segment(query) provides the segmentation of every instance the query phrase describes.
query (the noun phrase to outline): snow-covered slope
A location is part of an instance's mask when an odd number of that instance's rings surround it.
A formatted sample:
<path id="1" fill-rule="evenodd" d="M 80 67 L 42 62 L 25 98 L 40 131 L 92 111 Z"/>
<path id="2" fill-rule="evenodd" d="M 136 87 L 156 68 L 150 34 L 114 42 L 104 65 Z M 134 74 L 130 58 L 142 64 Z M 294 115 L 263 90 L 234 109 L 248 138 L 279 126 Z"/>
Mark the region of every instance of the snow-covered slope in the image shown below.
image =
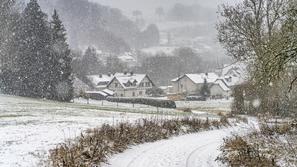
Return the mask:
<path id="1" fill-rule="evenodd" d="M 75 103 L 60 103 L 56 102 L 11 96 L 0 95 L 0 167 L 34 167 L 45 166 L 41 160 L 45 160 L 48 154 L 48 150 L 54 148 L 57 144 L 80 135 L 81 132 L 89 128 L 93 128 L 102 125 L 103 123 L 114 124 L 120 121 L 134 121 L 140 118 L 149 118 L 156 117 L 162 119 L 169 119 L 173 117 L 178 117 L 184 115 L 179 111 L 168 109 L 156 109 L 158 108 L 142 105 L 137 105 L 127 104 L 120 104 L 90 100 L 88 105 L 86 100 L 75 100 Z M 211 115 L 201 111 L 208 111 L 208 107 L 204 109 L 210 102 L 189 103 L 179 102 L 177 104 L 180 108 L 187 107 L 191 107 L 196 108 L 201 105 L 201 109 L 193 115 L 201 118 L 210 117 Z M 218 103 L 214 101 L 213 108 L 224 108 L 229 102 Z M 152 113 L 161 113 L 165 115 L 156 115 Z"/>
<path id="2" fill-rule="evenodd" d="M 28 98 L 15 97 L 11 96 L 0 95 L 0 167 L 34 167 L 45 166 L 39 161 L 47 157 L 48 150 L 54 148 L 57 144 L 62 142 L 67 139 L 73 138 L 79 135 L 84 130 L 102 125 L 104 123 L 114 124 L 120 121 L 132 121 L 146 116 L 139 114 L 133 114 L 100 110 L 93 105 L 56 103 L 42 100 L 35 100 Z"/>

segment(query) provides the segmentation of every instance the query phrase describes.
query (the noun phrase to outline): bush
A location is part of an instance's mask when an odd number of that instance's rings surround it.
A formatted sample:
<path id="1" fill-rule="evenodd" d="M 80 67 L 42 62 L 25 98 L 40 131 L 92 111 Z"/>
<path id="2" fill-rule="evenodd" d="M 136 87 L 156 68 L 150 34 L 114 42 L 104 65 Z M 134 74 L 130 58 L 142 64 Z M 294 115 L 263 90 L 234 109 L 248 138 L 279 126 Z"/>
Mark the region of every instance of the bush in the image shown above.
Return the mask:
<path id="1" fill-rule="evenodd" d="M 217 159 L 229 166 L 234 167 L 242 166 L 243 167 L 255 167 L 259 166 L 264 167 L 272 167 L 276 166 L 274 159 L 267 156 L 263 155 L 259 147 L 256 147 L 256 145 L 249 144 L 244 138 L 239 136 L 235 136 L 235 137 L 229 139 L 225 139 L 224 144 L 224 146 L 220 149 L 223 153 L 223 155 Z"/>
<path id="2" fill-rule="evenodd" d="M 145 98 L 123 98 L 113 97 L 109 97 L 108 96 L 107 101 L 114 102 L 124 103 L 141 104 L 148 105 L 163 108 L 176 108 L 176 105 L 174 101 L 170 100 L 153 99 Z"/>
<path id="3" fill-rule="evenodd" d="M 244 136 L 234 136 L 230 138 L 224 140 L 224 144 L 221 148 L 222 154 L 217 159 L 229 166 L 255 167 L 254 166 L 272 167 L 277 166 L 281 163 L 281 166 L 296 166 L 297 164 L 296 154 L 297 150 L 297 135 L 296 130 L 294 127 L 294 122 L 286 122 L 278 125 L 274 125 L 263 123 L 260 126 L 260 131 L 256 131 L 256 130 L 249 134 Z"/>

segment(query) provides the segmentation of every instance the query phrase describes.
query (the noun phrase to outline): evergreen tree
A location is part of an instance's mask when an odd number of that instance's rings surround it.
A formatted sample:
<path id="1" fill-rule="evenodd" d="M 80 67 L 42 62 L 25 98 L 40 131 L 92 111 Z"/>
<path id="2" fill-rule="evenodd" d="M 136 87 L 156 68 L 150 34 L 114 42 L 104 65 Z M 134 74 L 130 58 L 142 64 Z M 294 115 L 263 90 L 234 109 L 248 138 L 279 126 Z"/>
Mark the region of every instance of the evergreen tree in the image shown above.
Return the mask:
<path id="1" fill-rule="evenodd" d="M 46 14 L 42 12 L 39 5 L 36 0 L 30 0 L 23 12 L 21 21 L 16 34 L 16 39 L 15 43 L 16 49 L 16 56 L 15 60 L 16 64 L 16 73 L 15 75 L 19 78 L 18 83 L 17 94 L 22 96 L 37 97 L 46 97 L 47 90 L 50 84 L 48 79 L 50 68 L 49 64 L 51 61 L 51 57 L 50 48 L 51 50 L 50 30 L 48 25 L 47 18 Z"/>
<path id="2" fill-rule="evenodd" d="M 83 73 L 83 74 L 87 75 L 92 74 L 96 74 L 102 70 L 103 64 L 99 59 L 98 61 L 98 55 L 95 48 L 91 47 L 87 47 L 89 48 L 86 50 L 81 62 L 81 66 Z"/>
<path id="3" fill-rule="evenodd" d="M 119 58 L 113 55 L 112 55 L 108 57 L 107 56 L 106 65 L 106 70 L 110 73 L 111 73 L 121 72 L 127 69 L 127 65 L 122 62 Z"/>
<path id="4" fill-rule="evenodd" d="M 54 10 L 54 14 L 53 14 L 51 23 L 52 41 L 52 58 L 51 62 L 50 81 L 50 85 L 48 90 L 49 92 L 50 98 L 61 101 L 70 101 L 73 97 L 73 87 L 72 66 L 71 68 L 72 59 L 69 47 L 66 41 L 66 30 L 60 19 L 58 14 L 56 10 Z"/>
<path id="5" fill-rule="evenodd" d="M 12 94 L 14 89 L 14 85 L 17 78 L 13 77 L 15 76 L 13 72 L 13 62 L 14 58 L 13 58 L 15 50 L 12 46 L 13 46 L 15 31 L 20 17 L 19 13 L 15 10 L 15 0 L 1 0 L 0 3 L 0 89 L 1 93 Z"/>
<path id="6" fill-rule="evenodd" d="M 208 80 L 204 79 L 204 82 L 200 90 L 200 95 L 204 97 L 209 97 L 210 96 L 210 92 L 207 81 Z"/>

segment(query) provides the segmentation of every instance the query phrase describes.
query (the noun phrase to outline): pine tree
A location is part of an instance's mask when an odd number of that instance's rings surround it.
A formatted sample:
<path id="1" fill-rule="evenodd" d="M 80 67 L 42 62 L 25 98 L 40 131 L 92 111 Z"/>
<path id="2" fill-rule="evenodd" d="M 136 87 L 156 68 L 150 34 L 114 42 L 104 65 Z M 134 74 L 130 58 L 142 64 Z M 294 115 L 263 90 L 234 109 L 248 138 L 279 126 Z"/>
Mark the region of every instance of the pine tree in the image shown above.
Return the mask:
<path id="1" fill-rule="evenodd" d="M 204 79 L 204 82 L 200 90 L 200 95 L 204 97 L 209 97 L 210 93 L 210 92 L 207 81 L 208 80 Z"/>
<path id="2" fill-rule="evenodd" d="M 20 15 L 15 9 L 15 0 L 1 0 L 0 3 L 0 89 L 1 93 L 12 94 L 13 94 L 14 87 L 15 81 L 18 79 L 14 77 L 13 68 L 13 58 L 15 50 L 12 46 L 13 46 L 15 31 L 17 27 L 20 16 Z"/>
<path id="3" fill-rule="evenodd" d="M 82 70 L 85 75 L 94 74 L 96 74 L 102 70 L 103 63 L 98 59 L 98 55 L 96 49 L 92 47 L 88 47 L 87 50 L 86 50 L 81 62 L 82 64 Z"/>
<path id="4" fill-rule="evenodd" d="M 54 14 L 53 14 L 51 23 L 52 41 L 52 53 L 53 57 L 51 63 L 51 76 L 50 74 L 51 83 L 49 91 L 49 94 L 51 94 L 51 98 L 61 101 L 70 101 L 73 97 L 74 90 L 73 88 L 73 84 L 72 69 L 71 65 L 72 61 L 71 53 L 68 45 L 66 41 L 66 30 L 60 19 L 58 14 L 56 10 L 54 10 Z"/>
<path id="5" fill-rule="evenodd" d="M 49 62 L 51 61 L 50 46 L 50 33 L 46 14 L 42 12 L 40 7 L 36 0 L 30 0 L 23 12 L 21 21 L 16 36 L 16 40 L 15 44 L 16 48 L 16 75 L 19 78 L 18 83 L 18 95 L 24 96 L 35 97 L 46 97 L 47 89 L 49 85 Z"/>

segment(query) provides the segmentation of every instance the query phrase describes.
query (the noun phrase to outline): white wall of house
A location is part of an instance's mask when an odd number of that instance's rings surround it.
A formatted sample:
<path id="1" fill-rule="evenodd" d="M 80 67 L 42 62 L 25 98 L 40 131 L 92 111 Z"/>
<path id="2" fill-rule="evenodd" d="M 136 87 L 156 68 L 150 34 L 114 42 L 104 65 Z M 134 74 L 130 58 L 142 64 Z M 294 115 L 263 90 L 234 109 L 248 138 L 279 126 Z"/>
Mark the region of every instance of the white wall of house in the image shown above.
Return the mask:
<path id="1" fill-rule="evenodd" d="M 191 80 L 187 77 L 186 76 L 184 77 L 179 80 L 175 82 L 172 82 L 173 89 L 172 90 L 173 92 L 171 93 L 179 93 L 194 94 L 198 92 L 199 92 L 200 89 L 203 84 L 196 84 Z"/>
<path id="2" fill-rule="evenodd" d="M 139 86 L 131 86 L 131 88 L 127 87 L 123 87 L 120 82 L 116 79 L 113 80 L 107 88 L 115 92 L 115 96 L 120 97 L 143 97 L 147 96 L 146 94 L 146 90 L 152 88 L 153 88 L 153 83 L 147 78 L 149 77 L 145 77 L 142 81 L 141 83 L 137 84 Z"/>
<path id="3" fill-rule="evenodd" d="M 214 85 L 210 87 L 210 95 L 213 96 L 214 96 L 229 97 L 230 95 L 230 91 L 227 91 L 223 90 L 219 84 L 214 84 Z"/>

